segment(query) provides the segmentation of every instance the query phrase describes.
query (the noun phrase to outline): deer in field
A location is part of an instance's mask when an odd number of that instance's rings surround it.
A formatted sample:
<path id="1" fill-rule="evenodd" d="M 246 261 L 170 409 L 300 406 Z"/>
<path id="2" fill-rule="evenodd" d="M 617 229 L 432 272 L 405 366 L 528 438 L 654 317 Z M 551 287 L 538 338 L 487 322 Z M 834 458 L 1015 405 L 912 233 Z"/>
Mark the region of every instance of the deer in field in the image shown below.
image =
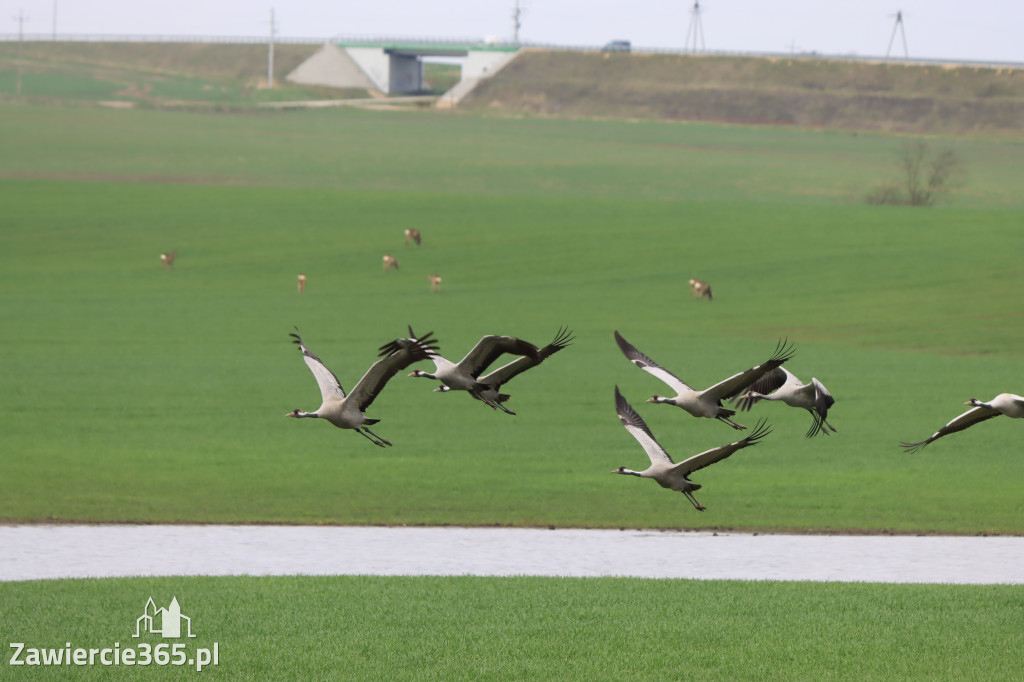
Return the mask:
<path id="1" fill-rule="evenodd" d="M 430 286 L 431 292 L 436 293 L 440 291 L 442 279 L 440 275 L 434 274 L 427 276 L 430 282 Z"/>
<path id="2" fill-rule="evenodd" d="M 393 256 L 389 254 L 385 254 L 382 259 L 383 272 L 387 270 L 391 268 L 398 270 L 399 266 L 398 260 Z"/>
<path id="3" fill-rule="evenodd" d="M 694 278 L 689 280 L 691 292 L 695 298 L 706 297 L 710 302 L 712 299 L 712 292 L 709 284 L 699 279 Z"/>
<path id="4" fill-rule="evenodd" d="M 306 276 L 303 274 L 298 274 L 298 292 L 303 293 L 305 289 L 306 281 Z"/>
<path id="5" fill-rule="evenodd" d="M 177 250 L 176 249 L 169 253 L 162 253 L 160 257 L 163 268 L 173 267 L 173 264 L 177 254 Z"/>
<path id="6" fill-rule="evenodd" d="M 413 240 L 417 246 L 421 245 L 421 235 L 419 230 L 414 228 L 408 228 L 404 230 L 405 236 L 405 244 L 407 247 L 411 239 Z"/>

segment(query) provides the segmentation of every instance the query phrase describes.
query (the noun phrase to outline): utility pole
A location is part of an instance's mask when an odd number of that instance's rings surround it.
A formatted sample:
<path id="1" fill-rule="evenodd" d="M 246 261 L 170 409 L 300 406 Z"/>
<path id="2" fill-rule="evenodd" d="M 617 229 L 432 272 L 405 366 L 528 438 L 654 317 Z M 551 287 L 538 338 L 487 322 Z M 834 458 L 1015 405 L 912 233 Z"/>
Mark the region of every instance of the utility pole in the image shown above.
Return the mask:
<path id="1" fill-rule="evenodd" d="M 519 0 L 515 0 L 514 8 L 512 13 L 514 33 L 513 34 L 513 44 L 519 45 L 519 30 L 521 27 L 521 17 L 524 11 L 520 4 Z"/>
<path id="2" fill-rule="evenodd" d="M 17 61 L 17 76 L 16 95 L 20 97 L 22 87 L 22 61 L 21 57 L 23 37 L 23 29 L 24 17 L 23 10 L 19 9 L 19 14 L 15 18 L 18 22 L 18 38 Z"/>
<path id="3" fill-rule="evenodd" d="M 902 15 L 902 11 L 898 11 L 895 16 L 896 18 L 893 30 L 887 50 L 886 57 L 888 59 L 891 52 L 893 42 L 895 38 L 897 29 L 901 34 L 905 59 L 909 58 L 904 28 L 904 24 Z"/>
<path id="4" fill-rule="evenodd" d="M 701 10 L 699 0 L 695 0 L 691 13 L 691 18 L 684 45 L 685 49 L 691 52 L 697 52 L 698 37 L 700 44 L 700 50 L 705 50 L 704 36 L 701 18 Z"/>
<path id="5" fill-rule="evenodd" d="M 269 90 L 273 88 L 273 73 L 274 51 L 275 24 L 274 11 L 272 7 L 270 17 L 269 49 L 268 56 L 267 86 Z"/>

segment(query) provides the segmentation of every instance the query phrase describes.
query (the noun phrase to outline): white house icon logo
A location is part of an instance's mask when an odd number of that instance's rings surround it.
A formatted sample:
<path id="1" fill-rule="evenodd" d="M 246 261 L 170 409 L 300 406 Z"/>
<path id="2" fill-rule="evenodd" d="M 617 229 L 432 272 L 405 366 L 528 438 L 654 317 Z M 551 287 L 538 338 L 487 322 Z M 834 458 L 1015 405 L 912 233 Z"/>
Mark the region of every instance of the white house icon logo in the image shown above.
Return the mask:
<path id="1" fill-rule="evenodd" d="M 143 616 L 138 618 L 136 632 L 133 637 L 138 638 L 143 633 L 161 634 L 163 638 L 182 638 L 182 623 L 184 620 L 186 636 L 190 638 L 196 637 L 191 630 L 191 619 L 181 614 L 181 610 L 176 598 L 173 598 L 168 608 L 157 609 L 151 596 L 146 604 Z"/>

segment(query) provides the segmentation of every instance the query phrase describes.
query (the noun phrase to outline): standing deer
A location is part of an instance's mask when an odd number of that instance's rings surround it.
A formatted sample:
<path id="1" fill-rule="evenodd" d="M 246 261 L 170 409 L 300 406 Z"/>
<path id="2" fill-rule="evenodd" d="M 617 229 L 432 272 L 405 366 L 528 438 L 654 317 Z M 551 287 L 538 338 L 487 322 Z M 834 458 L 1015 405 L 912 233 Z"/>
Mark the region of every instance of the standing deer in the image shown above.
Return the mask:
<path id="1" fill-rule="evenodd" d="M 306 281 L 306 276 L 303 274 L 298 274 L 298 292 L 303 293 L 305 289 Z"/>
<path id="2" fill-rule="evenodd" d="M 692 294 L 696 298 L 706 297 L 710 302 L 712 299 L 712 292 L 709 284 L 699 279 L 694 278 L 689 280 Z"/>
<path id="3" fill-rule="evenodd" d="M 408 228 L 404 230 L 405 236 L 405 245 L 408 246 L 410 239 L 414 241 L 417 246 L 421 245 L 421 235 L 419 230 L 414 228 Z"/>
<path id="4" fill-rule="evenodd" d="M 428 276 L 430 282 L 430 286 L 431 292 L 436 293 L 440 291 L 442 279 L 440 275 L 434 274 Z"/>
<path id="5" fill-rule="evenodd" d="M 398 260 L 393 256 L 389 254 L 385 254 L 382 259 L 383 270 L 386 271 L 390 268 L 398 269 L 399 265 Z"/>
<path id="6" fill-rule="evenodd" d="M 176 249 L 169 253 L 164 253 L 160 255 L 162 266 L 164 268 L 172 267 L 177 253 Z"/>

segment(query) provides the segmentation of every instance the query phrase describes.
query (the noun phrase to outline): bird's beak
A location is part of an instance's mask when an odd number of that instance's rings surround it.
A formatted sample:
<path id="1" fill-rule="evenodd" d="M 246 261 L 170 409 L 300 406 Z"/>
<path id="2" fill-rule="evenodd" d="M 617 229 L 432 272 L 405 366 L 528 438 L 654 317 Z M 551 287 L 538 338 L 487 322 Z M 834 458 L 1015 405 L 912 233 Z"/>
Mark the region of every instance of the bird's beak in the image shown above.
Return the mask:
<path id="1" fill-rule="evenodd" d="M 294 417 L 296 416 L 294 412 L 293 412 L 286 413 L 285 417 Z"/>
<path id="2" fill-rule="evenodd" d="M 656 398 L 656 396 L 652 396 L 652 397 L 644 401 L 647 403 L 654 403 Z"/>
<path id="3" fill-rule="evenodd" d="M 409 377 L 413 377 L 417 376 L 417 374 L 415 370 L 407 375 Z"/>
<path id="4" fill-rule="evenodd" d="M 444 388 L 442 387 L 438 387 L 434 389 L 433 388 L 433 392 L 444 392 Z"/>

